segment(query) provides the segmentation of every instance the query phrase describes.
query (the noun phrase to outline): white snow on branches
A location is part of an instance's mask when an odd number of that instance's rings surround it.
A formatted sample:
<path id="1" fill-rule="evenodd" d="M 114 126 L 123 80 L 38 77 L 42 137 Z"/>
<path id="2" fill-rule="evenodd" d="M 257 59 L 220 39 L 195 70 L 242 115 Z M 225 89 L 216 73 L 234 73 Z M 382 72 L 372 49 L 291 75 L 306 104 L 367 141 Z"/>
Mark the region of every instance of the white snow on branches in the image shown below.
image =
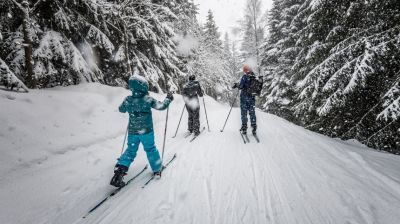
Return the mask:
<path id="1" fill-rule="evenodd" d="M 18 89 L 21 88 L 28 92 L 28 89 L 21 80 L 18 79 L 15 75 L 9 68 L 5 62 L 1 59 L 0 60 L 0 84 L 4 85 L 9 88 L 11 87 L 12 88 L 14 87 Z"/>
<path id="2" fill-rule="evenodd" d="M 92 44 L 98 46 L 103 49 L 108 53 L 111 55 L 112 54 L 114 49 L 115 49 L 114 45 L 112 43 L 106 35 L 96 27 L 92 25 L 91 24 L 88 32 L 86 36 L 86 38 L 92 42 Z"/>

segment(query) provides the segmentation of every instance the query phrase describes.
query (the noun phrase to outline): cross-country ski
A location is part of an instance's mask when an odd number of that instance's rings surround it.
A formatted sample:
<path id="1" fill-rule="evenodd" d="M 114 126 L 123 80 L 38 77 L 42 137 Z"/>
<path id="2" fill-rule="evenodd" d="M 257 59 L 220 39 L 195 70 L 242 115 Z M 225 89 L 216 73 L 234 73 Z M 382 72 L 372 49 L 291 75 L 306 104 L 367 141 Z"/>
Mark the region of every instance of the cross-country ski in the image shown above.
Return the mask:
<path id="1" fill-rule="evenodd" d="M 200 136 L 200 134 L 204 132 L 205 128 L 204 126 L 200 131 L 200 132 L 194 135 L 190 140 L 190 142 L 193 142 L 196 138 Z"/>
<path id="2" fill-rule="evenodd" d="M 256 133 L 252 133 L 253 138 L 254 137 L 258 144 L 259 142 L 260 144 L 260 141 L 257 134 Z"/>
<path id="3" fill-rule="evenodd" d="M 146 165 L 141 171 L 127 181 L 125 185 L 114 190 L 106 197 L 101 201 L 97 204 L 91 209 L 88 212 L 83 218 L 85 218 L 89 215 L 99 207 L 110 198 L 117 194 L 121 189 L 125 187 L 147 170 L 148 166 Z"/>
<path id="4" fill-rule="evenodd" d="M 161 174 L 157 177 L 158 176 L 153 174 L 143 185 L 142 188 L 145 188 L 149 183 L 155 179 L 160 178 L 161 178 Z M 165 164 L 164 164 L 162 168 L 162 173 L 170 164 L 171 163 L 176 159 L 177 155 L 175 153 L 170 160 Z"/>

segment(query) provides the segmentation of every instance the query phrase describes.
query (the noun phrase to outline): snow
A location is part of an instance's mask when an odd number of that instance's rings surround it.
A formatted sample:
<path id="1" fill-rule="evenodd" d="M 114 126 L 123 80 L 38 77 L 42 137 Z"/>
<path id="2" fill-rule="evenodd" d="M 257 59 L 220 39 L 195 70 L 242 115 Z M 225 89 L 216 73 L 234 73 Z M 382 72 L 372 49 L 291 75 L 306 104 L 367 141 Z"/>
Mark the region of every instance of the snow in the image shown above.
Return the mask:
<path id="1" fill-rule="evenodd" d="M 364 86 L 366 82 L 366 77 L 369 75 L 373 74 L 374 72 L 373 68 L 370 66 L 371 62 L 374 58 L 374 53 L 370 51 L 371 46 L 367 41 L 366 46 L 366 48 L 363 56 L 358 59 L 353 74 L 351 75 L 351 79 L 347 85 L 344 90 L 344 93 L 347 94 L 354 90 L 359 85 Z"/>
<path id="2" fill-rule="evenodd" d="M 393 120 L 397 120 L 400 116 L 400 82 L 397 82 L 384 96 L 385 101 L 384 102 L 383 107 L 385 108 L 376 118 L 381 119 L 387 121 L 390 119 Z"/>
<path id="3" fill-rule="evenodd" d="M 0 60 L 0 85 L 4 85 L 5 82 L 9 87 L 11 86 L 15 86 L 17 90 L 20 88 L 24 89 L 27 93 L 29 91 L 28 89 L 22 81 L 18 79 L 15 75 L 9 68 L 5 62 L 1 59 Z"/>
<path id="4" fill-rule="evenodd" d="M 114 61 L 117 62 L 121 62 L 126 58 L 124 50 L 126 50 L 123 48 L 125 47 L 121 45 L 116 52 L 114 56 Z"/>
<path id="5" fill-rule="evenodd" d="M 176 94 L 170 108 L 165 156 L 166 160 L 176 153 L 178 157 L 163 174 L 162 179 L 140 188 L 150 175 L 150 170 L 122 190 L 85 219 L 80 218 L 113 189 L 108 183 L 112 175 L 114 163 L 119 156 L 127 122 L 127 115 L 117 112 L 118 106 L 131 91 L 117 87 L 109 87 L 93 83 L 69 87 L 37 90 L 24 94 L 0 90 L 0 151 L 0 223 L 72 223 L 79 224 L 100 223 L 319 223 L 374 223 L 397 224 L 400 217 L 400 157 L 370 149 L 355 141 L 342 141 L 311 132 L 275 116 L 257 111 L 260 145 L 250 136 L 251 143 L 243 145 L 238 132 L 240 125 L 240 110 L 234 107 L 224 132 L 219 131 L 229 110 L 229 105 L 219 104 L 207 96 L 207 109 L 211 132 L 205 132 L 192 143 L 183 138 L 187 116 L 185 112 L 177 137 L 172 139 L 183 105 L 183 98 Z M 165 121 L 165 111 L 153 111 L 157 147 L 161 150 Z M 140 149 L 136 160 L 127 176 L 132 176 L 146 165 L 145 153 Z M 204 111 L 201 107 L 201 124 L 205 126 Z M 151 93 L 153 97 L 162 100 L 166 96 Z"/>
<path id="6" fill-rule="evenodd" d="M 90 69 L 90 70 L 95 71 L 100 71 L 100 70 L 97 65 L 97 64 L 99 60 L 94 53 L 93 50 L 90 45 L 87 41 L 83 41 L 77 45 L 77 47 L 81 53 L 82 56 L 86 62 Z"/>
<path id="7" fill-rule="evenodd" d="M 183 99 L 186 105 L 193 110 L 199 108 L 200 104 L 199 100 L 197 99 L 199 98 L 195 98 L 183 97 Z"/>
<path id="8" fill-rule="evenodd" d="M 310 3 L 311 9 L 313 10 L 317 10 L 323 3 L 323 1 L 321 0 L 312 0 Z"/>
<path id="9" fill-rule="evenodd" d="M 34 52 L 34 56 L 44 58 L 48 60 L 52 60 L 53 59 L 63 61 L 61 62 L 66 63 L 67 59 L 66 53 L 62 41 L 63 43 L 63 38 L 61 34 L 57 32 L 53 31 L 47 31 L 43 36 L 39 46 Z"/>
<path id="10" fill-rule="evenodd" d="M 174 41 L 178 43 L 177 46 L 177 52 L 182 55 L 184 56 L 188 56 L 192 54 L 192 51 L 198 47 L 199 42 L 197 38 L 190 34 L 189 34 L 185 36 L 181 35 L 177 35 L 174 37 Z"/>
<path id="11" fill-rule="evenodd" d="M 94 43 L 107 52 L 111 55 L 113 51 L 115 48 L 111 41 L 109 39 L 106 34 L 105 34 L 95 26 L 91 25 L 86 37 L 87 38 Z"/>
<path id="12" fill-rule="evenodd" d="M 69 22 L 70 24 L 70 22 L 67 15 L 66 15 L 62 9 L 59 9 L 54 15 L 55 21 L 56 21 L 58 26 L 63 29 L 66 30 L 70 30 Z"/>

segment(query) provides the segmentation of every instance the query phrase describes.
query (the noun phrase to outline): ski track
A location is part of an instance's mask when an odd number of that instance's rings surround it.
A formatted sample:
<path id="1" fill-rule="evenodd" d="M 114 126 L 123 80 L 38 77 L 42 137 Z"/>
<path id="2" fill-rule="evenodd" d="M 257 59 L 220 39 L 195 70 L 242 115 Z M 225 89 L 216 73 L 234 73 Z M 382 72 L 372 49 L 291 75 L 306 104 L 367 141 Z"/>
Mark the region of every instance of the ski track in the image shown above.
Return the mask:
<path id="1" fill-rule="evenodd" d="M 161 179 L 150 182 L 148 186 L 141 188 L 151 175 L 150 168 L 86 218 L 80 218 L 94 205 L 112 190 L 108 183 L 112 175 L 112 170 L 123 136 L 114 137 L 96 144 L 92 143 L 64 151 L 73 156 L 67 161 L 63 160 L 62 154 L 18 172 L 24 178 L 17 183 L 8 183 L 3 178 L 0 195 L 10 201 L 12 197 L 17 197 L 16 202 L 6 209 L 11 213 L 0 223 L 67 223 L 84 224 L 133 223 L 138 224 L 177 223 L 208 224 L 265 223 L 278 224 L 373 223 L 398 224 L 400 219 L 400 157 L 371 150 L 363 146 L 329 138 L 306 130 L 274 116 L 257 111 L 259 128 L 258 135 L 262 143 L 257 143 L 253 136 L 249 136 L 250 143 L 244 144 L 238 132 L 240 125 L 240 111 L 235 107 L 223 133 L 219 132 L 229 108 L 212 101 L 208 109 L 211 132 L 205 130 L 193 143 L 188 143 L 191 138 L 183 138 L 186 124 L 184 115 L 177 138 L 171 138 L 175 131 L 176 125 L 169 125 L 166 144 L 165 160 L 169 160 L 173 154 L 177 152 L 177 157 L 164 172 Z M 43 186 L 41 182 L 51 178 L 54 171 L 61 173 L 65 176 L 56 181 L 62 181 L 66 185 L 61 189 L 51 189 L 51 184 L 45 187 L 50 192 L 48 197 L 60 197 L 55 203 L 45 199 L 34 209 L 25 208 L 30 212 L 23 218 L 15 218 L 11 208 L 20 206 L 24 197 L 33 202 L 40 200 L 34 196 L 33 192 Z M 164 113 L 155 114 L 156 145 L 161 149 L 164 123 Z M 145 154 L 140 147 L 137 159 L 129 172 L 129 177 L 140 171 L 146 163 Z M 182 106 L 182 100 L 176 99 L 171 107 L 171 124 L 177 124 Z M 86 173 L 73 168 L 82 164 L 92 171 Z M 2 193 L 7 188 L 12 188 L 18 185 L 9 195 Z M 204 111 L 201 109 L 201 118 L 204 125 Z M 24 187 L 31 185 L 32 189 L 27 192 Z"/>

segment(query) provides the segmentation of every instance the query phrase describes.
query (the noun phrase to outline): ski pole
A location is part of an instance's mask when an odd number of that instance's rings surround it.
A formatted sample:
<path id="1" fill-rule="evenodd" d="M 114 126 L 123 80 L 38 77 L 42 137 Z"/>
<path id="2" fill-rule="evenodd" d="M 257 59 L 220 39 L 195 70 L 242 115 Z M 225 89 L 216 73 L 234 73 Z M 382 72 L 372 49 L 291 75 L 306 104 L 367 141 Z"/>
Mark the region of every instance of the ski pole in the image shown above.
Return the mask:
<path id="1" fill-rule="evenodd" d="M 208 132 L 210 132 L 209 122 L 208 119 L 207 112 L 205 104 L 205 100 L 203 96 L 203 104 L 206 117 L 207 124 L 208 128 Z"/>
<path id="2" fill-rule="evenodd" d="M 128 131 L 129 127 L 129 120 L 128 123 L 125 134 L 123 144 L 122 143 L 121 156 L 122 156 L 124 149 L 126 141 Z"/>
<path id="3" fill-rule="evenodd" d="M 235 97 L 233 101 L 229 112 L 223 127 L 221 130 L 221 132 L 223 132 L 226 125 L 229 117 L 230 115 L 235 102 L 236 102 L 236 100 L 239 94 L 240 90 L 238 90 L 238 92 Z"/>
<path id="4" fill-rule="evenodd" d="M 178 125 L 176 129 L 176 131 L 173 137 L 171 138 L 175 138 L 177 135 L 178 130 L 180 126 L 181 121 L 183 116 L 184 111 L 186 107 L 186 105 L 184 105 L 184 106 L 181 113 L 180 119 L 178 123 Z"/>

